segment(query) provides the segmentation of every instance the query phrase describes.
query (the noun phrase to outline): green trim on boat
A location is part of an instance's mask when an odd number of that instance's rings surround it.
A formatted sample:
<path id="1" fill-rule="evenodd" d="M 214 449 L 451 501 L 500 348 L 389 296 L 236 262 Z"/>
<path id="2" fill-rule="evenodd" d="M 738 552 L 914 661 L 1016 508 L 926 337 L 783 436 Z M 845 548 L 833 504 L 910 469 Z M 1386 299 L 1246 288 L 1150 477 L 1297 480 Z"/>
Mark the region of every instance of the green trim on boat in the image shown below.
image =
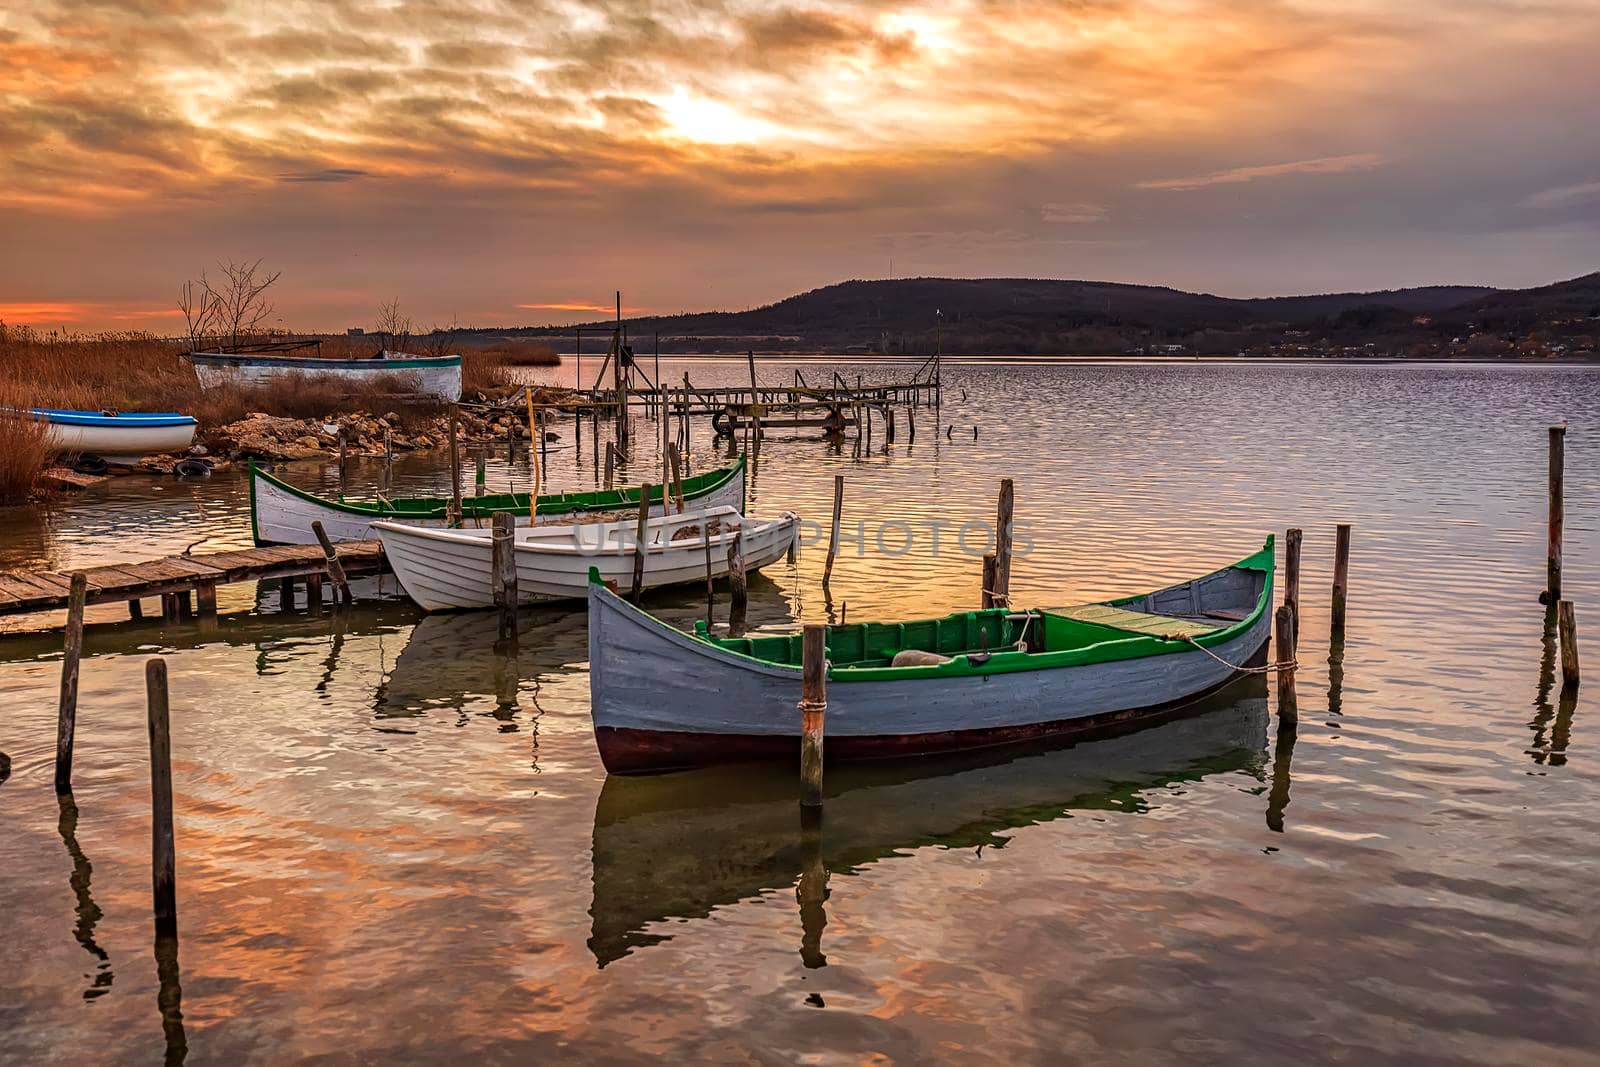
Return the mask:
<path id="1" fill-rule="evenodd" d="M 362 501 L 354 502 L 320 496 L 294 486 L 257 467 L 250 461 L 252 533 L 256 534 L 255 478 L 259 477 L 285 492 L 315 504 L 367 519 L 444 520 L 450 501 L 445 497 L 405 498 L 382 503 Z M 640 487 L 635 486 L 609 490 L 539 495 L 538 513 L 548 515 L 621 510 L 638 506 Z M 682 489 L 686 503 L 715 491 L 737 477 L 741 482 L 741 498 L 744 492 L 745 457 L 741 454 L 731 466 L 714 469 L 682 480 Z M 486 519 L 501 511 L 526 513 L 529 496 L 523 492 L 462 497 L 463 519 Z M 650 500 L 653 504 L 663 499 L 663 486 L 652 486 Z"/>
<path id="2" fill-rule="evenodd" d="M 1264 572 L 1266 579 L 1252 611 L 1245 618 L 1185 639 L 1166 638 L 1101 623 L 1076 619 L 1047 609 L 993 609 L 959 612 L 939 618 L 892 623 L 860 623 L 828 627 L 829 680 L 843 683 L 978 676 L 1081 666 L 1188 651 L 1191 641 L 1203 647 L 1222 645 L 1252 628 L 1272 602 L 1276 539 L 1269 536 L 1261 550 L 1223 570 L 1238 569 Z M 730 638 L 709 636 L 704 620 L 698 620 L 692 637 L 723 651 L 764 666 L 798 669 L 802 662 L 802 634 Z M 889 665 L 896 652 L 915 649 L 950 657 L 945 663 L 895 667 Z M 1022 652 L 1011 647 L 1024 637 L 1025 625 L 1033 639 L 1043 638 L 1043 650 Z M 1104 603 L 1115 606 L 1138 603 L 1149 593 Z"/>

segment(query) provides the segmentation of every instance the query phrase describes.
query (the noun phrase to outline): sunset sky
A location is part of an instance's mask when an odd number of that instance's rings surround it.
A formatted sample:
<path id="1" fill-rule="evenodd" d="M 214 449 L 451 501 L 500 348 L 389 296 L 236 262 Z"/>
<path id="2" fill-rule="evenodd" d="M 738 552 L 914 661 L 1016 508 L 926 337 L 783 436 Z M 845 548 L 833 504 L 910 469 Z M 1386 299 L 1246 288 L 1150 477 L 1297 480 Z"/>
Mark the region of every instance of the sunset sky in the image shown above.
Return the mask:
<path id="1" fill-rule="evenodd" d="M 371 325 L 380 300 L 396 299 L 418 323 L 521 324 L 593 319 L 619 287 L 630 310 L 660 312 L 753 306 L 852 276 L 919 275 L 1093 277 L 1246 296 L 1451 282 L 1528 286 L 1600 269 L 1600 3 L 1587 0 L 801 0 L 794 6 L 754 3 L 293 0 L 32 0 L 0 7 L 0 313 L 8 323 L 175 332 L 178 284 L 220 258 L 260 258 L 283 273 L 276 299 L 286 327 Z"/>

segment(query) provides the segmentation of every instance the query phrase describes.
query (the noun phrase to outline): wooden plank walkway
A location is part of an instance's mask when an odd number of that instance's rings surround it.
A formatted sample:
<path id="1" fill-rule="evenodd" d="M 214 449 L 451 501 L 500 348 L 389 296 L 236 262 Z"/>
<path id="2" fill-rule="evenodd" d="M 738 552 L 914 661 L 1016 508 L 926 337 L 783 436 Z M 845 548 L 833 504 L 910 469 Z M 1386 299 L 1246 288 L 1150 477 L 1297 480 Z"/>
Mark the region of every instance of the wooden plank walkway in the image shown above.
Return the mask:
<path id="1" fill-rule="evenodd" d="M 189 616 L 189 593 L 196 593 L 200 615 L 214 615 L 216 586 L 263 580 L 281 581 L 291 597 L 293 580 L 301 577 L 320 600 L 320 589 L 329 564 L 320 546 L 293 545 L 178 556 L 146 561 L 103 565 L 83 570 L 87 583 L 87 604 L 128 601 L 133 618 L 142 617 L 137 602 L 144 597 L 163 597 L 164 615 Z M 67 607 L 72 572 L 0 573 L 0 615 L 33 613 Z M 376 541 L 338 543 L 335 550 L 347 576 L 353 577 L 380 573 L 384 566 L 381 545 Z"/>

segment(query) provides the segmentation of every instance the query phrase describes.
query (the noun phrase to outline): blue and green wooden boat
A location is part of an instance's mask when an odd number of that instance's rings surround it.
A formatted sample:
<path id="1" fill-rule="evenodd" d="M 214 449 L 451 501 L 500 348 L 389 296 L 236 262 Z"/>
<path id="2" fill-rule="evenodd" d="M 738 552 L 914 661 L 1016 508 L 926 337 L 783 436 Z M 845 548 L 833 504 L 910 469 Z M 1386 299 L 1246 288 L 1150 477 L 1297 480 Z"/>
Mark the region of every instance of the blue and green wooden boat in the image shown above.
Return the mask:
<path id="1" fill-rule="evenodd" d="M 920 621 L 854 624 L 828 627 L 826 750 L 828 760 L 913 755 L 1097 731 L 1184 708 L 1261 661 L 1270 633 L 1274 541 L 1269 537 L 1261 550 L 1226 568 L 1145 594 L 1077 607 L 967 611 Z M 798 754 L 802 634 L 729 638 L 710 635 L 702 622 L 686 634 L 625 602 L 592 576 L 589 591 L 589 642 L 592 718 L 602 761 L 612 773 L 637 773 Z"/>

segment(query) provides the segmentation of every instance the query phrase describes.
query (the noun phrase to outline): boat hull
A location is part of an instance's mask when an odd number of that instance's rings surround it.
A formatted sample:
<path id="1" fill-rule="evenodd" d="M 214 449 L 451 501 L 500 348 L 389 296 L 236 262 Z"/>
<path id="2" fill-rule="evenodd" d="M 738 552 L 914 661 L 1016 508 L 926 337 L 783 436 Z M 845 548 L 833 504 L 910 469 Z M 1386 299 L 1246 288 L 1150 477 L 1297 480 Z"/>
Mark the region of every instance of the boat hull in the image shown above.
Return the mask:
<path id="1" fill-rule="evenodd" d="M 410 598 L 427 612 L 493 607 L 492 542 L 488 531 L 436 530 L 385 522 L 375 525 L 387 561 Z M 568 539 L 551 546 L 528 542 L 522 534 L 515 546 L 519 604 L 582 598 L 587 591 L 590 567 L 621 588 L 631 588 L 635 552 L 608 547 L 585 551 Z M 644 588 L 705 581 L 707 564 L 704 542 L 697 538 L 652 546 L 645 552 Z M 742 549 L 747 570 L 757 570 L 782 558 L 798 534 L 798 517 L 789 514 L 772 521 L 743 520 Z M 727 574 L 727 546 L 732 534 L 713 535 L 710 570 L 715 577 Z M 593 544 L 599 544 L 601 523 L 570 527 L 580 537 L 593 530 Z M 702 513 L 695 511 L 682 518 L 690 521 Z"/>
<path id="2" fill-rule="evenodd" d="M 1068 667 L 898 680 L 851 681 L 846 670 L 829 674 L 826 730 L 828 759 L 867 758 L 921 754 L 1113 728 L 1146 715 L 1154 717 L 1197 700 L 1236 677 L 1239 667 L 1259 660 L 1270 636 L 1270 614 L 1263 611 L 1246 627 L 1208 652 L 1175 643 L 1172 652 Z M 799 749 L 801 670 L 737 655 L 665 626 L 597 586 L 590 589 L 591 708 L 601 760 L 612 773 L 645 773 L 743 759 L 796 756 Z"/>
<path id="3" fill-rule="evenodd" d="M 230 384 L 252 386 L 264 385 L 294 375 L 343 378 L 354 381 L 369 381 L 380 375 L 404 376 L 415 381 L 414 394 L 453 402 L 458 401 L 462 393 L 462 368 L 460 356 L 344 360 L 238 355 L 222 353 L 192 353 L 185 357 L 192 363 L 201 388 L 208 389 Z"/>
<path id="4" fill-rule="evenodd" d="M 252 468 L 251 477 L 253 537 L 258 545 L 279 544 L 317 544 L 312 522 L 320 521 L 331 540 L 367 540 L 376 536 L 371 524 L 377 521 L 399 521 L 426 528 L 442 529 L 447 527 L 446 519 L 399 514 L 373 514 L 295 491 Z M 742 510 L 744 503 L 744 479 L 741 467 L 737 472 L 698 496 L 686 496 L 686 503 L 694 510 L 726 506 Z M 539 513 L 540 524 L 571 515 L 572 510 L 556 510 Z M 526 511 L 515 514 L 518 526 L 530 525 Z M 663 504 L 656 503 L 651 506 L 651 516 L 663 514 Z"/>
<path id="5" fill-rule="evenodd" d="M 50 444 L 60 452 L 75 455 L 93 455 L 112 463 L 133 464 L 146 455 L 185 451 L 192 444 L 197 422 L 191 417 L 174 414 L 130 414 L 108 415 L 92 412 L 45 409 L 33 409 L 31 416 L 47 422 Z"/>

